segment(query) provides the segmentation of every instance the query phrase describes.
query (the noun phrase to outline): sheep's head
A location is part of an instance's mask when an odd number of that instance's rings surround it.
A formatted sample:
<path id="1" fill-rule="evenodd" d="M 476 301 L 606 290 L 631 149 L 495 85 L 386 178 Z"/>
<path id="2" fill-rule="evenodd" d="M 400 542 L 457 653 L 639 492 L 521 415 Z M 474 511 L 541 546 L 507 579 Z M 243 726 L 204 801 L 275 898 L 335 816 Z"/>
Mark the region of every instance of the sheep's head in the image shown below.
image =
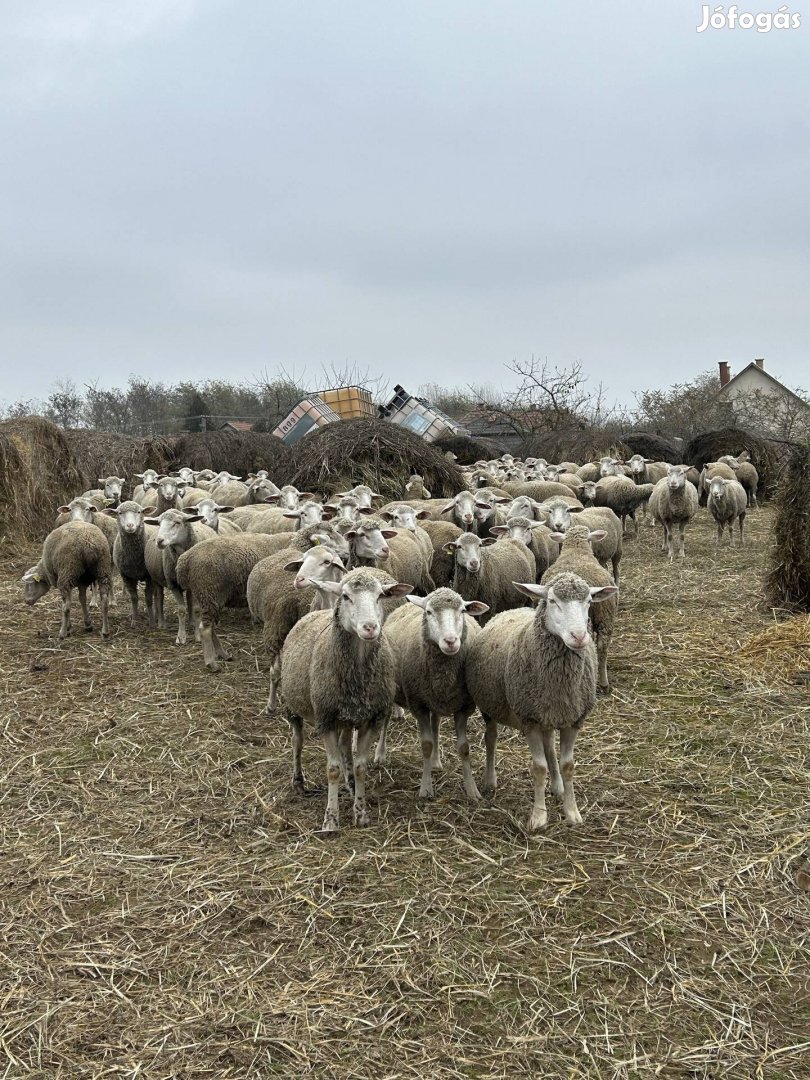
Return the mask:
<path id="1" fill-rule="evenodd" d="M 146 524 L 158 526 L 157 545 L 161 550 L 182 546 L 187 543 L 189 539 L 191 524 L 202 520 L 201 516 L 194 510 L 182 511 L 170 508 L 157 517 L 148 517 L 144 519 Z"/>
<path id="2" fill-rule="evenodd" d="M 344 534 L 347 540 L 351 543 L 357 558 L 377 561 L 387 559 L 390 553 L 390 549 L 386 541 L 397 535 L 396 529 L 387 528 L 387 523 L 380 518 L 370 517 L 354 523 Z"/>
<path id="3" fill-rule="evenodd" d="M 101 478 L 98 482 L 104 494 L 105 499 L 110 501 L 111 505 L 117 506 L 120 501 L 123 487 L 126 482 L 125 477 L 109 476 L 106 478 Z"/>
<path id="4" fill-rule="evenodd" d="M 494 526 L 489 530 L 492 536 L 499 538 L 505 536 L 518 540 L 527 546 L 531 546 L 533 530 L 545 527 L 543 523 L 523 516 L 509 516 L 506 525 L 500 525 Z"/>
<path id="5" fill-rule="evenodd" d="M 319 524 L 321 521 L 330 519 L 334 514 L 334 508 L 324 506 L 321 502 L 314 500 L 308 500 L 294 510 L 285 510 L 283 514 L 285 518 L 297 520 L 297 529 Z"/>
<path id="6" fill-rule="evenodd" d="M 177 470 L 177 478 L 184 480 L 188 486 L 194 486 L 195 482 L 195 475 L 193 470 L 189 467 L 182 467 Z"/>
<path id="7" fill-rule="evenodd" d="M 405 529 L 412 532 L 416 531 L 419 521 L 430 517 L 430 512 L 426 510 L 418 510 L 406 503 L 399 503 L 390 505 L 378 515 L 396 529 Z"/>
<path id="8" fill-rule="evenodd" d="M 495 544 L 495 537 L 488 537 L 483 539 L 472 533 L 466 533 L 454 540 L 447 543 L 444 548 L 445 552 L 453 555 L 457 566 L 469 573 L 479 573 L 481 565 L 481 548 Z"/>
<path id="9" fill-rule="evenodd" d="M 295 572 L 294 588 L 303 589 L 312 585 L 314 581 L 330 581 L 339 582 L 346 569 L 340 557 L 324 545 L 317 545 L 293 557 L 284 567 L 285 571 Z"/>
<path id="10" fill-rule="evenodd" d="M 667 484 L 670 490 L 675 491 L 684 489 L 686 481 L 686 474 L 689 470 L 689 466 L 683 465 L 667 465 Z"/>
<path id="11" fill-rule="evenodd" d="M 383 598 L 404 595 L 412 590 L 411 584 L 393 582 L 386 584 L 363 568 L 348 572 L 340 582 L 310 580 L 317 590 L 337 595 L 335 618 L 345 632 L 355 635 L 361 642 L 373 643 L 380 638 L 384 619 Z"/>
<path id="12" fill-rule="evenodd" d="M 441 515 L 452 513 L 457 524 L 464 530 L 470 530 L 473 526 L 475 517 L 476 499 L 471 491 L 461 491 L 447 504 L 441 508 Z"/>
<path id="13" fill-rule="evenodd" d="M 444 655 L 455 655 L 460 651 L 466 632 L 465 614 L 475 616 L 484 615 L 490 606 L 480 601 L 465 601 L 459 594 L 448 588 L 439 588 L 426 597 L 418 597 L 410 595 L 406 599 L 423 610 L 422 632 L 425 640 L 436 645 Z"/>
<path id="14" fill-rule="evenodd" d="M 570 515 L 581 513 L 584 508 L 577 506 L 571 506 L 560 500 L 550 500 L 540 506 L 546 518 L 546 523 L 553 531 L 565 533 L 573 523 Z"/>
<path id="15" fill-rule="evenodd" d="M 21 579 L 24 587 L 24 595 L 25 603 L 30 607 L 49 591 L 50 585 L 44 573 L 40 564 L 26 570 Z"/>
<path id="16" fill-rule="evenodd" d="M 159 496 L 169 503 L 174 502 L 178 496 L 178 478 L 165 476 L 158 481 L 157 488 Z"/>
<path id="17" fill-rule="evenodd" d="M 143 525 L 145 517 L 145 508 L 134 501 L 121 502 L 117 508 L 105 508 L 103 514 L 116 518 L 119 530 L 123 534 L 131 535 L 136 533 Z"/>
<path id="18" fill-rule="evenodd" d="M 134 478 L 140 481 L 144 489 L 153 489 L 157 487 L 159 477 L 159 473 L 153 469 L 148 469 L 140 474 L 134 474 Z"/>
<path id="19" fill-rule="evenodd" d="M 709 486 L 709 495 L 713 501 L 722 501 L 726 498 L 728 486 L 731 482 L 725 478 L 719 477 L 715 477 L 711 479 Z"/>
<path id="20" fill-rule="evenodd" d="M 540 620 L 545 630 L 559 638 L 568 649 L 575 653 L 581 653 L 587 649 L 592 640 L 588 627 L 589 605 L 606 600 L 618 593 L 617 586 L 591 587 L 579 576 L 570 572 L 556 574 L 548 584 L 537 585 L 533 583 L 513 583 L 518 590 L 529 597 L 542 601 L 537 610 L 536 618 Z"/>
<path id="21" fill-rule="evenodd" d="M 583 483 L 579 493 L 580 500 L 587 505 L 592 505 L 596 499 L 597 486 L 595 481 L 587 481 Z"/>
<path id="22" fill-rule="evenodd" d="M 83 497 L 77 497 L 68 504 L 59 507 L 57 511 L 61 514 L 66 513 L 70 515 L 70 519 L 92 523 L 95 515 L 98 511 L 97 506 L 90 500 Z"/>

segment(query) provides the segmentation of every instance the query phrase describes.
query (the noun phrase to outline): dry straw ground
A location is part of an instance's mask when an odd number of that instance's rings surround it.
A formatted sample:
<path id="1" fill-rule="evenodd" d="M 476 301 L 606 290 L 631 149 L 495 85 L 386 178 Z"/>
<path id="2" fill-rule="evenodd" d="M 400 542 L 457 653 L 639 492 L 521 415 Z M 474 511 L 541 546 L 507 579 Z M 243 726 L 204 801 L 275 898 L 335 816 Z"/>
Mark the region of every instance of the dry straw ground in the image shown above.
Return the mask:
<path id="1" fill-rule="evenodd" d="M 0 676 L 4 702 L 0 812 L 3 842 L 0 942 L 0 1077 L 225 1079 L 230 1077 L 483 1078 L 803 1078 L 810 1076 L 810 898 L 798 863 L 810 843 L 808 816 L 808 638 L 797 622 L 773 678 L 761 658 L 767 639 L 738 648 L 772 621 L 759 593 L 770 510 L 750 514 L 750 547 L 716 553 L 706 514 L 688 536 L 686 565 L 666 565 L 650 529 L 627 543 L 621 618 L 611 659 L 615 694 L 601 703 L 577 746 L 583 828 L 571 833 L 555 820 L 545 835 L 528 839 L 519 830 L 530 801 L 527 756 L 519 737 L 503 739 L 497 801 L 472 810 L 465 804 L 449 737 L 436 802 L 418 806 L 419 755 L 410 723 L 394 738 L 391 766 L 373 782 L 374 826 L 326 840 L 317 835 L 323 800 L 292 795 L 286 730 L 261 715 L 266 689 L 257 635 L 235 614 L 224 626 L 237 657 L 221 678 L 204 674 L 197 648 L 174 648 L 173 635 L 129 630 L 119 601 L 114 640 L 105 647 L 94 633 L 56 643 L 57 602 L 50 597 L 30 613 L 21 607 L 17 581 L 24 559 L 2 568 Z M 310 781 L 323 777 L 322 752 L 311 740 L 304 761 Z"/>

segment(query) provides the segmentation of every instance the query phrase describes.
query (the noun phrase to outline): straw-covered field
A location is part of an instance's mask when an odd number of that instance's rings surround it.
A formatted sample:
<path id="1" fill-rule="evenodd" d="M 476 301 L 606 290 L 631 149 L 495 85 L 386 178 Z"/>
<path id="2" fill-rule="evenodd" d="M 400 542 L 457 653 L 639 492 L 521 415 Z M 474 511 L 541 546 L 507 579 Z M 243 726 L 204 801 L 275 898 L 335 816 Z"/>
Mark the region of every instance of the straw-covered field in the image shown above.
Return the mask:
<path id="1" fill-rule="evenodd" d="M 410 724 L 392 741 L 390 766 L 372 782 L 372 828 L 319 837 L 324 799 L 293 796 L 286 727 L 263 716 L 266 691 L 257 637 L 241 614 L 227 617 L 224 630 L 237 658 L 219 678 L 205 674 L 197 646 L 177 649 L 169 632 L 130 631 L 120 600 L 111 644 L 82 633 L 58 645 L 58 598 L 25 610 L 17 580 L 35 551 L 2 565 L 0 677 L 4 704 L 0 798 L 3 852 L 0 898 L 0 1077 L 184 1078 L 266 1076 L 346 1079 L 550 1077 L 807 1078 L 810 1073 L 810 883 L 800 861 L 810 845 L 808 790 L 810 633 L 806 617 L 784 628 L 778 650 L 762 635 L 772 621 L 760 589 L 771 510 L 750 513 L 750 547 L 717 553 L 705 511 L 688 535 L 686 565 L 668 566 L 650 528 L 626 545 L 622 607 L 612 654 L 613 697 L 603 700 L 577 744 L 581 830 L 569 832 L 555 817 L 546 834 L 526 839 L 520 828 L 529 808 L 528 756 L 518 736 L 503 738 L 496 803 L 468 808 L 448 731 L 436 801 L 417 804 L 420 753 Z M 310 740 L 304 762 L 309 781 L 323 780 L 323 751 Z M 483 763 L 481 733 L 472 722 L 475 762 Z"/>

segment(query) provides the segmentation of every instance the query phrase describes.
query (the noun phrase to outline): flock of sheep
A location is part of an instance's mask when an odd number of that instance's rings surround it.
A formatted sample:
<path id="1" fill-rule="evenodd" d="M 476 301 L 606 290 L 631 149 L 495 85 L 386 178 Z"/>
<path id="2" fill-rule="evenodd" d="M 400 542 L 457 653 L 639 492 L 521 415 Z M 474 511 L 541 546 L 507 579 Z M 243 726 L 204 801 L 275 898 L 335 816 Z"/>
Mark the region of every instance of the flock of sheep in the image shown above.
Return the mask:
<path id="1" fill-rule="evenodd" d="M 433 499 L 419 476 L 410 477 L 400 500 L 377 507 L 383 497 L 361 484 L 325 502 L 288 484 L 278 488 L 264 470 L 241 480 L 227 472 L 179 470 L 176 476 L 160 476 L 151 469 L 135 476 L 131 500 L 121 501 L 127 479 L 110 476 L 60 509 L 56 525 L 44 541 L 41 560 L 23 575 L 26 603 L 33 604 L 53 586 L 62 596 L 61 639 L 71 631 L 71 593 L 77 588 L 85 627 L 91 629 L 87 589 L 96 590 L 104 637 L 108 637 L 114 567 L 130 599 L 132 627 L 139 619 L 139 584 L 144 584 L 148 626 L 165 629 L 164 594 L 169 588 L 177 604 L 177 644 L 186 644 L 190 627 L 211 672 L 230 658 L 216 631 L 225 607 L 248 606 L 253 622 L 261 625 L 269 677 L 269 710 L 277 710 L 281 697 L 292 735 L 294 788 L 305 791 L 302 758 L 305 721 L 316 729 L 326 750 L 328 791 L 323 830 L 338 830 L 340 786 L 352 791 L 354 824 L 367 825 L 366 780 L 372 741 L 378 736 L 375 761 L 385 762 L 387 725 L 409 710 L 417 721 L 423 762 L 420 797 L 433 795 L 432 771 L 440 764 L 439 720 L 452 715 L 465 792 L 472 801 L 481 798 L 470 761 L 467 720 L 477 708 L 485 723 L 484 791 L 491 796 L 496 788 L 495 755 L 499 724 L 521 730 L 530 749 L 534 795 L 527 830 L 542 830 L 547 824 L 546 781 L 571 825 L 581 822 L 573 785 L 575 737 L 600 691 L 609 691 L 608 653 L 618 606 L 623 539 L 638 510 L 662 526 L 664 551 L 684 557 L 684 531 L 704 501 L 717 524 L 717 542 L 738 523 L 741 544 L 747 507 L 756 504 L 757 473 L 746 456 L 725 457 L 698 471 L 634 456 L 624 463 L 610 456 L 584 464 L 504 457 L 465 469 L 466 487 L 451 499 Z"/>

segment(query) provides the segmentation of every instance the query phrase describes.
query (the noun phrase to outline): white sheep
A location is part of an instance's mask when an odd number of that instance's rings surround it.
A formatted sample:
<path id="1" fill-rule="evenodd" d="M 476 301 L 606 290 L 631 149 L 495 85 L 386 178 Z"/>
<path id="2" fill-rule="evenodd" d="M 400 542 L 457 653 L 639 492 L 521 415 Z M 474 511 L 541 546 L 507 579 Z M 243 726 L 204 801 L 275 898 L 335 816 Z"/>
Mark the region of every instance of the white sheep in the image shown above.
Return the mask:
<path id="1" fill-rule="evenodd" d="M 693 484 L 687 481 L 685 477 L 690 468 L 685 465 L 669 465 L 667 476 L 656 484 L 649 502 L 649 509 L 654 518 L 661 523 L 663 530 L 662 550 L 668 550 L 670 561 L 674 559 L 674 534 L 677 527 L 680 541 L 679 557 L 684 558 L 684 543 L 685 529 L 698 511 L 698 494 Z"/>
<path id="2" fill-rule="evenodd" d="M 729 545 L 734 546 L 733 529 L 735 518 L 739 523 L 740 546 L 743 544 L 744 521 L 746 516 L 748 501 L 746 490 L 738 481 L 716 476 L 709 482 L 707 506 L 717 525 L 717 545 L 721 542 L 724 530 L 727 526 L 729 535 Z"/>
<path id="3" fill-rule="evenodd" d="M 455 567 L 452 588 L 466 600 L 480 600 L 488 606 L 489 610 L 482 620 L 482 623 L 498 613 L 513 607 L 525 605 L 528 601 L 516 593 L 512 586 L 513 580 L 536 580 L 536 564 L 533 554 L 523 542 L 507 537 L 497 541 L 492 536 L 482 539 L 473 533 L 465 533 L 446 545 L 447 551 L 454 553 Z"/>

